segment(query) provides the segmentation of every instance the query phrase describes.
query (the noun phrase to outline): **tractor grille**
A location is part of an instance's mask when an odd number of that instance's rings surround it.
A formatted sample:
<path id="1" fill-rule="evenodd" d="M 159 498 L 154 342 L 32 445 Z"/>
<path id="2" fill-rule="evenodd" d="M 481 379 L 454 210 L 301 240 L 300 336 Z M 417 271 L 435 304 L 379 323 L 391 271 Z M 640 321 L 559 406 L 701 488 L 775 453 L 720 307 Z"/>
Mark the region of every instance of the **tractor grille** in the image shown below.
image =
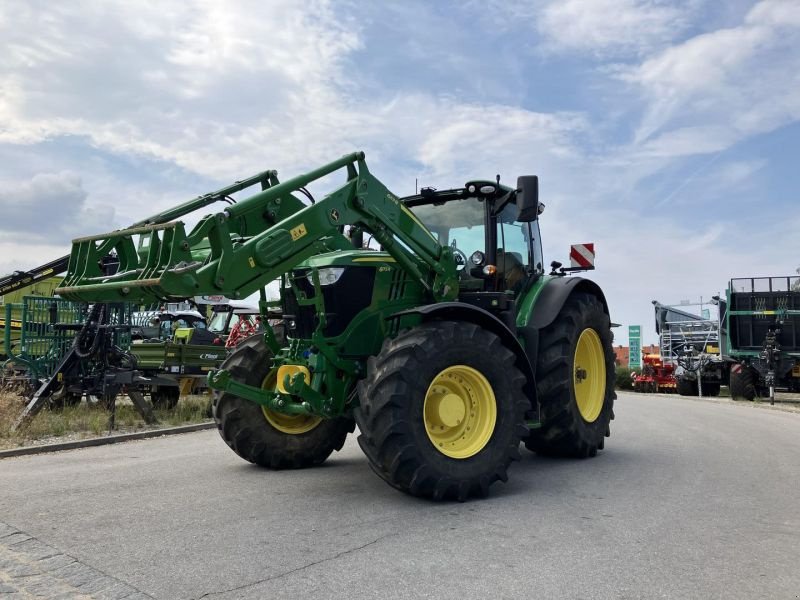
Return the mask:
<path id="1" fill-rule="evenodd" d="M 327 323 L 323 332 L 326 337 L 334 337 L 340 335 L 359 312 L 371 304 L 375 275 L 375 267 L 347 267 L 336 283 L 321 287 L 325 306 Z M 309 339 L 317 325 L 316 312 L 314 306 L 300 306 L 292 288 L 283 289 L 283 315 L 289 335 L 294 338 Z M 310 270 L 296 270 L 291 273 L 295 284 L 309 299 L 314 297 L 313 285 L 305 278 Z"/>

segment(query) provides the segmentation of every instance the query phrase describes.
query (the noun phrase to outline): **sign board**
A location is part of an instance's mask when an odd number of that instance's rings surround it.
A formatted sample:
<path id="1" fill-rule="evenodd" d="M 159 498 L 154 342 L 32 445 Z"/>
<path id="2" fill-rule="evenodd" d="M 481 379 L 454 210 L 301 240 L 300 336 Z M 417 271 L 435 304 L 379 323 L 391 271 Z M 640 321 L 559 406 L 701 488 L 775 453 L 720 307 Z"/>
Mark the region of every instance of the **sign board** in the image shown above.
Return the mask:
<path id="1" fill-rule="evenodd" d="M 637 325 L 635 326 L 629 326 L 629 368 L 634 369 L 641 369 L 641 326 Z"/>
<path id="2" fill-rule="evenodd" d="M 570 249 L 570 259 L 572 268 L 594 269 L 595 256 L 594 243 L 584 243 L 582 244 L 573 244 Z"/>

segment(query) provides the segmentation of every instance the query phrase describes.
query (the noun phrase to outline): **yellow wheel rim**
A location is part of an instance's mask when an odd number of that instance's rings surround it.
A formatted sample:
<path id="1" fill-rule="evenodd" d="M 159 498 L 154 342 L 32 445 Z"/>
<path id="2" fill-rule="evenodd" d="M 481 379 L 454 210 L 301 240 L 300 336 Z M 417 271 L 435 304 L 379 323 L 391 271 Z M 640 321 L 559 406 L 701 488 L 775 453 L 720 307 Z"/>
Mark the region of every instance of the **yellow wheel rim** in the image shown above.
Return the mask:
<path id="1" fill-rule="evenodd" d="M 298 435 L 310 431 L 319 425 L 323 421 L 321 417 L 306 415 L 288 415 L 274 411 L 262 405 L 262 411 L 268 423 L 280 432 L 292 435 Z M 262 382 L 262 389 L 266 389 L 275 390 L 277 382 L 277 369 L 272 369 Z"/>
<path id="2" fill-rule="evenodd" d="M 604 404 L 606 383 L 606 370 L 605 359 L 602 344 L 598 333 L 593 329 L 587 328 L 582 331 L 575 349 L 573 379 L 576 400 L 580 414 L 585 421 L 590 423 L 595 421 L 601 413 Z"/>
<path id="3" fill-rule="evenodd" d="M 465 459 L 475 455 L 483 449 L 489 441 L 494 431 L 497 417 L 497 406 L 495 396 L 489 381 L 476 369 L 463 365 L 455 365 L 445 369 L 435 376 L 426 393 L 423 408 L 424 425 L 427 434 L 436 449 L 446 456 L 457 459 Z"/>

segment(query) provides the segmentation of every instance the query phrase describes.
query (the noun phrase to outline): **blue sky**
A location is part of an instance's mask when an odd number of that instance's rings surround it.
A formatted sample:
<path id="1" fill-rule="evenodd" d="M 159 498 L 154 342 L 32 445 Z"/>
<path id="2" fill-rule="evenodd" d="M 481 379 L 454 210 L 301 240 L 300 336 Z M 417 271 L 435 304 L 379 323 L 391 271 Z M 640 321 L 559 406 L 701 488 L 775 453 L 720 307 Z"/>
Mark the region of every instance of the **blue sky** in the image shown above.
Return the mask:
<path id="1" fill-rule="evenodd" d="M 728 277 L 792 273 L 800 265 L 799 156 L 800 144 L 800 3 L 795 0 L 730 1 L 576 0 L 360 3 L 352 2 L 271 2 L 0 2 L 0 272 L 28 267 L 65 253 L 71 237 L 120 227 L 173 204 L 264 169 L 277 168 L 285 177 L 362 148 L 373 171 L 399 195 L 414 192 L 414 181 L 442 188 L 462 185 L 467 179 L 539 174 L 546 209 L 542 222 L 546 259 L 566 260 L 570 242 L 596 242 L 597 270 L 591 276 L 606 289 L 615 322 L 642 325 L 645 342 L 655 341 L 650 300 L 674 303 L 723 291 Z M 625 328 L 616 331 L 619 343 L 627 339 Z"/>

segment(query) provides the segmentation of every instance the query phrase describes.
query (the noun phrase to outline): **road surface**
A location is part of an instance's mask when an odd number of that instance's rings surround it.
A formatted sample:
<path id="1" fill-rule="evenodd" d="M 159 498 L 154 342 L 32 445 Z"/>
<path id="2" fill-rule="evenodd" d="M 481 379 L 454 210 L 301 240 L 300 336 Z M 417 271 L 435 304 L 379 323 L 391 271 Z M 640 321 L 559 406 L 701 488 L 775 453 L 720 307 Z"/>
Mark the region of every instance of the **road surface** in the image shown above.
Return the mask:
<path id="1" fill-rule="evenodd" d="M 408 497 L 387 486 L 372 473 L 353 438 L 321 468 L 295 472 L 270 472 L 247 464 L 232 453 L 213 431 L 44 455 L 8 459 L 0 462 L 0 592 L 23 599 L 37 592 L 50 597 L 123 598 L 384 598 L 523 598 L 642 599 L 647 598 L 800 599 L 800 414 L 665 396 L 621 394 L 606 449 L 592 460 L 547 460 L 528 453 L 511 470 L 509 483 L 495 485 L 488 500 L 438 504 Z"/>

